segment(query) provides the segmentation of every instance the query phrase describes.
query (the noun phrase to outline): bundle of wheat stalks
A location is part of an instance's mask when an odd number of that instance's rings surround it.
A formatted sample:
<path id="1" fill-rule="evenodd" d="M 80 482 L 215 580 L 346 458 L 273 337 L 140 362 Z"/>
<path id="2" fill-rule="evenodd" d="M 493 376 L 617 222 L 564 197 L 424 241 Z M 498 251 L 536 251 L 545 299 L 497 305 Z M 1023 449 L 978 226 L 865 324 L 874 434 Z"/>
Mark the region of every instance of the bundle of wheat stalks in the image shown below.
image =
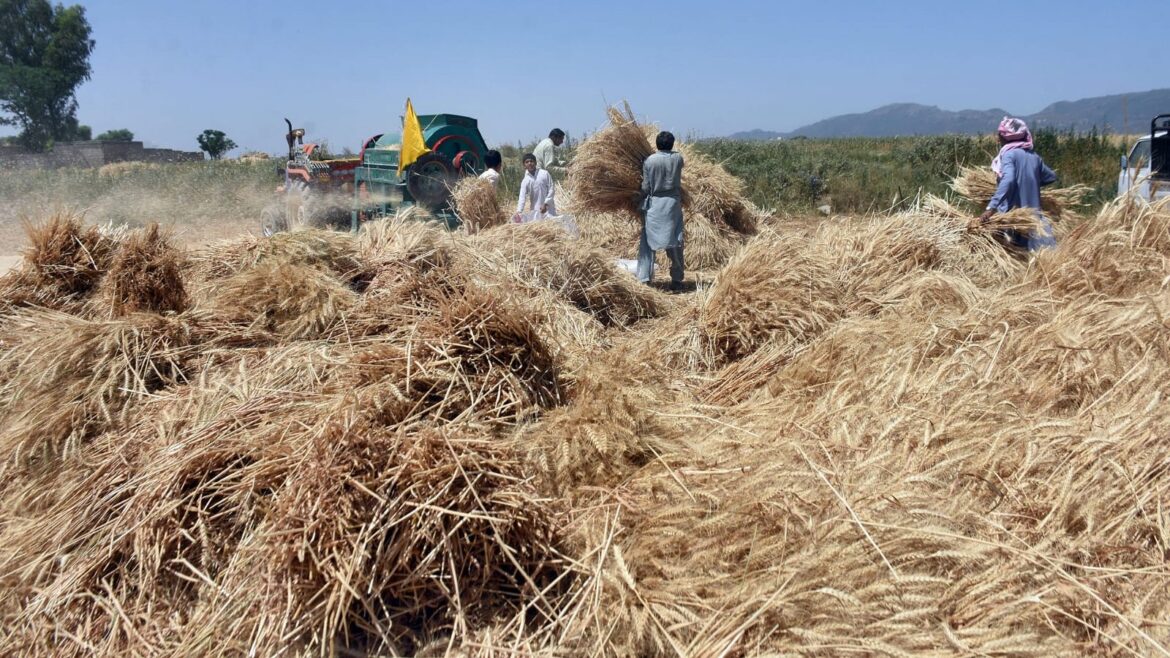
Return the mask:
<path id="1" fill-rule="evenodd" d="M 637 123 L 628 103 L 623 110 L 609 108 L 609 124 L 580 144 L 570 167 L 568 189 L 571 201 L 567 204 L 581 228 L 583 237 L 604 248 L 616 250 L 625 258 L 636 255 L 642 213 L 637 204 L 642 184 L 642 164 L 656 149 L 651 145 L 658 129 Z M 708 269 L 724 264 L 738 249 L 746 238 L 756 233 L 764 213 L 744 197 L 743 183 L 728 173 L 721 165 L 710 160 L 686 144 L 679 144 L 677 150 L 683 155 L 682 194 L 685 210 L 684 243 L 688 267 Z"/>
<path id="2" fill-rule="evenodd" d="M 1170 650 L 1169 506 L 1170 354 L 1163 347 L 1170 317 L 1170 206 L 1119 200 L 1030 262 L 1005 254 L 988 228 L 941 200 L 887 217 L 834 218 L 799 236 L 781 224 L 745 239 L 706 291 L 685 298 L 661 296 L 612 265 L 615 255 L 548 224 L 485 227 L 472 236 L 401 216 L 367 224 L 357 236 L 311 230 L 183 250 L 154 227 L 111 236 L 64 215 L 32 227 L 24 264 L 0 280 L 0 648 L 3 655 L 745 655 L 1160 655 Z"/>
<path id="3" fill-rule="evenodd" d="M 985 208 L 994 195 L 997 187 L 996 174 L 988 167 L 962 167 L 958 175 L 951 181 L 950 186 L 957 193 L 980 208 Z M 1084 185 L 1075 184 L 1067 187 L 1041 188 L 1041 208 L 1045 215 L 1054 221 L 1059 221 L 1075 214 L 1077 209 L 1084 206 L 1091 189 Z"/>
<path id="4" fill-rule="evenodd" d="M 463 228 L 472 233 L 507 223 L 508 215 L 501 206 L 497 197 L 496 188 L 487 180 L 470 177 L 461 179 L 452 189 L 452 198 L 454 210 L 461 219 Z"/>

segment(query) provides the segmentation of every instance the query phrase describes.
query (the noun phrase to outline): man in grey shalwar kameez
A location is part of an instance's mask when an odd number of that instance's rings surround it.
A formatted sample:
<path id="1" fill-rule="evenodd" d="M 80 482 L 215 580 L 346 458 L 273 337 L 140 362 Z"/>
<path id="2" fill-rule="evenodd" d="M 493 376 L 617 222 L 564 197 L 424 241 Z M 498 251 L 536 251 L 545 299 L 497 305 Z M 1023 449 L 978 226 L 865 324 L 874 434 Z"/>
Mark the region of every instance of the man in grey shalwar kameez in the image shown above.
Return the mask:
<path id="1" fill-rule="evenodd" d="M 641 191 L 644 219 L 638 255 L 637 278 L 647 284 L 653 279 L 655 252 L 660 249 L 665 249 L 670 259 L 671 291 L 681 291 L 684 271 L 683 248 L 683 218 L 681 194 L 681 175 L 684 162 L 681 154 L 673 152 L 674 136 L 664 130 L 657 135 L 656 144 L 658 151 L 647 158 L 643 165 L 643 178 Z"/>

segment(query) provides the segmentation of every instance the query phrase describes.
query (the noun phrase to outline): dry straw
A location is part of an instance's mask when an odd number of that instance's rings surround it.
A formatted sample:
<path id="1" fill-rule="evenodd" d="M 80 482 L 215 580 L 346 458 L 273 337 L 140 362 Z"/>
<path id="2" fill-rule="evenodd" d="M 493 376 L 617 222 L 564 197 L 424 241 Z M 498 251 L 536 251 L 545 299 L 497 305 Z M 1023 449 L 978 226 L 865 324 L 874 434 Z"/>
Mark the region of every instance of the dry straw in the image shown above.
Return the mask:
<path id="1" fill-rule="evenodd" d="M 180 312 L 188 307 L 188 297 L 182 276 L 186 255 L 171 244 L 171 237 L 156 223 L 131 234 L 123 239 L 101 284 L 102 301 L 114 315 L 122 315 L 135 311 Z"/>
<path id="2" fill-rule="evenodd" d="M 508 223 L 508 216 L 501 206 L 497 197 L 496 189 L 488 180 L 469 177 L 459 181 L 452 190 L 452 198 L 454 210 L 460 218 L 464 229 L 471 233 Z"/>
<path id="3" fill-rule="evenodd" d="M 0 278 L 0 291 L 6 307 L 38 306 L 75 312 L 96 289 L 109 267 L 116 247 L 115 242 L 96 227 L 85 225 L 81 216 L 58 211 L 39 224 L 25 223 L 27 243 L 20 266 Z"/>
<path id="4" fill-rule="evenodd" d="M 968 214 L 930 200 L 897 216 L 777 223 L 746 243 L 703 291 L 667 299 L 612 266 L 614 254 L 575 240 L 554 225 L 494 227 L 470 237 L 399 217 L 366 226 L 358 237 L 312 233 L 208 246 L 179 278 L 195 293 L 183 313 L 135 312 L 110 320 L 10 305 L 0 331 L 0 648 L 4 655 L 464 655 L 468 656 L 1079 655 L 1166 655 L 1170 650 L 1166 509 L 1170 505 L 1167 323 L 1170 264 L 1170 207 L 1124 198 L 1028 262 L 1006 255 L 990 234 L 1025 224 L 970 227 Z M 61 246 L 40 261 L 75 266 L 24 271 L 44 290 L 81 283 L 71 310 L 88 315 L 110 260 L 79 268 L 78 250 Z M 84 244 L 88 230 L 57 221 L 46 244 Z"/>
<path id="5" fill-rule="evenodd" d="M 608 108 L 609 124 L 579 145 L 569 169 L 574 196 L 581 207 L 593 212 L 616 212 L 637 216 L 641 213 L 637 204 L 642 182 L 642 164 L 655 151 L 643 129 L 636 121 L 627 103 L 623 112 L 616 108 Z"/>

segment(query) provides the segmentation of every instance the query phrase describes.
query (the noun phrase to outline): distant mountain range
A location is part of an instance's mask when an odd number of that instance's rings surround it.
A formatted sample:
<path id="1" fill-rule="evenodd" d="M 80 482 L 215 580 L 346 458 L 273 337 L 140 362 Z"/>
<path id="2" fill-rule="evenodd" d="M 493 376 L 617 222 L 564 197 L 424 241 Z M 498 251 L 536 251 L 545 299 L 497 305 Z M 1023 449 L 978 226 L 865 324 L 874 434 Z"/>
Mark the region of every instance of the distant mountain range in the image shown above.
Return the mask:
<path id="1" fill-rule="evenodd" d="M 947 134 L 988 134 L 1009 111 L 1001 109 L 948 111 L 937 107 L 910 103 L 889 104 L 864 113 L 840 115 L 811 124 L 786 133 L 757 129 L 731 134 L 730 139 L 764 140 L 802 136 L 812 138 L 855 137 L 879 137 Z M 1149 91 L 1056 102 L 1037 113 L 1023 116 L 1032 128 L 1049 127 L 1087 131 L 1094 127 L 1114 133 L 1120 133 L 1125 129 L 1127 116 L 1129 133 L 1140 133 L 1148 130 L 1150 120 L 1159 113 L 1170 113 L 1170 88 Z"/>

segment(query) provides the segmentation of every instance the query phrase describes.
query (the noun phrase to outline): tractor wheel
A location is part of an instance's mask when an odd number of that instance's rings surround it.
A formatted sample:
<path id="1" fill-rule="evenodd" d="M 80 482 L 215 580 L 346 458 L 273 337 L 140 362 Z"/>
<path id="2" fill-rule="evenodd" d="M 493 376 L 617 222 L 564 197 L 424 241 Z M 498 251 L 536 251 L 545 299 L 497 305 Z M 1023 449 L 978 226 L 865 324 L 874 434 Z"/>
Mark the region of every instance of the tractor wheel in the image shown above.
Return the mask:
<path id="1" fill-rule="evenodd" d="M 263 237 L 271 237 L 277 233 L 289 230 L 281 206 L 271 205 L 261 210 L 261 229 Z"/>
<path id="2" fill-rule="evenodd" d="M 299 180 L 290 180 L 287 186 L 285 204 L 286 230 L 295 230 L 306 226 L 306 207 L 309 203 L 311 191 L 306 182 Z"/>
<path id="3" fill-rule="evenodd" d="M 455 173 L 450 162 L 443 156 L 432 152 L 424 154 L 409 166 L 407 174 L 407 189 L 414 201 L 432 211 L 439 211 L 448 205 L 451 187 L 454 183 Z"/>
<path id="4" fill-rule="evenodd" d="M 291 229 L 344 227 L 349 225 L 350 218 L 349 196 L 330 188 L 323 189 L 310 186 L 301 181 L 292 181 L 288 187 L 286 209 Z"/>

